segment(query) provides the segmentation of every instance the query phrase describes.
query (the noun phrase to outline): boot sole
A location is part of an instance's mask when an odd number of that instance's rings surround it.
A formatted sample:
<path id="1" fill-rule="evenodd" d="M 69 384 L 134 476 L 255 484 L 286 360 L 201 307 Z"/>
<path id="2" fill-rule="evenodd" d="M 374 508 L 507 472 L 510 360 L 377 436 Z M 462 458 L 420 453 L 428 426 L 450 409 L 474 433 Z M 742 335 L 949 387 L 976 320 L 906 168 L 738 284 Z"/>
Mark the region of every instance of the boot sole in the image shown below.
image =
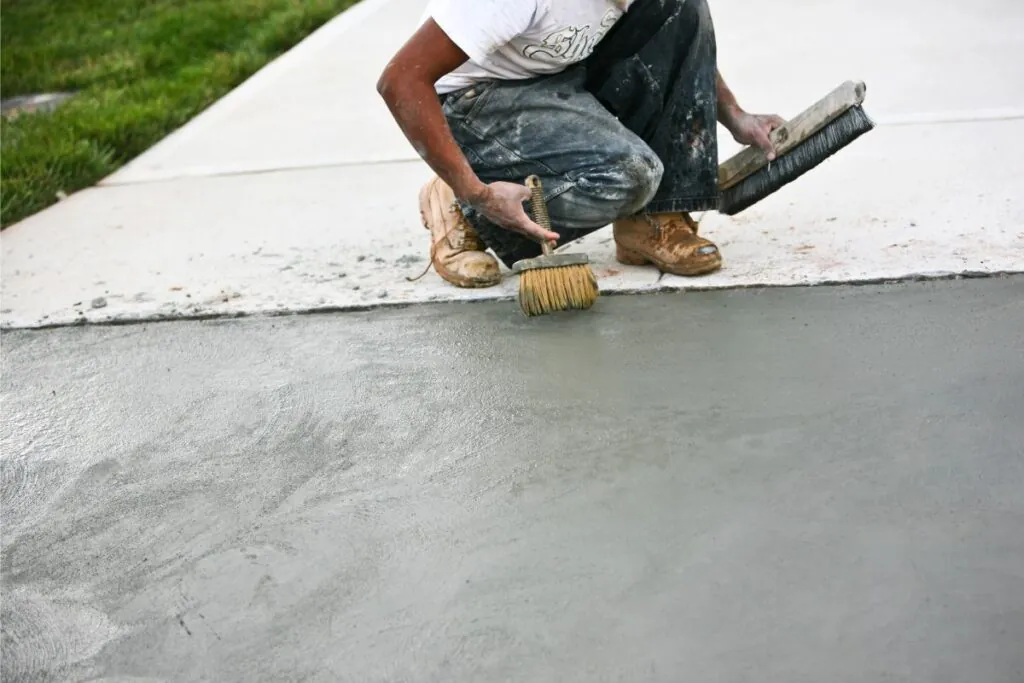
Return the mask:
<path id="1" fill-rule="evenodd" d="M 616 245 L 616 260 L 623 265 L 640 266 L 652 264 L 663 272 L 686 277 L 704 275 L 721 269 L 722 261 L 720 256 L 716 261 L 690 267 L 681 266 L 677 264 L 669 265 L 657 259 L 649 257 L 637 251 Z"/>
<path id="2" fill-rule="evenodd" d="M 431 256 L 431 260 L 435 269 L 444 280 L 458 287 L 470 289 L 485 288 L 496 286 L 501 282 L 500 277 L 494 280 L 469 278 L 455 274 L 445 268 L 443 264 Z M 420 188 L 419 197 L 419 208 L 422 225 L 428 230 L 432 238 L 433 232 L 430 223 L 432 196 L 437 183 L 441 181 L 437 177 Z"/>

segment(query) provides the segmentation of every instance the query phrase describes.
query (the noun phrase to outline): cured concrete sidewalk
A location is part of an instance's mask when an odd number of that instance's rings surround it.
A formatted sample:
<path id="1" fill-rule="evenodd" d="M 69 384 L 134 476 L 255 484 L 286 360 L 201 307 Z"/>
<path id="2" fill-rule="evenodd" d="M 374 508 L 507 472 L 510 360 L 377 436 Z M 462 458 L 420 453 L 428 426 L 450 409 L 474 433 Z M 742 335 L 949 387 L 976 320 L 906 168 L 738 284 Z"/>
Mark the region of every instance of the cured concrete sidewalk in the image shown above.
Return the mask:
<path id="1" fill-rule="evenodd" d="M 428 241 L 417 214 L 416 190 L 428 177 L 372 88 L 380 69 L 417 23 L 425 0 L 364 0 L 113 177 L 3 232 L 2 325 L 9 327 L 188 316 L 330 309 L 423 301 L 505 297 L 515 293 L 515 278 L 492 290 L 468 291 L 451 288 L 432 273 L 414 284 L 405 279 L 424 268 Z M 688 281 L 614 263 L 607 229 L 572 247 L 592 254 L 603 292 L 795 284 L 1024 271 L 1024 4 L 1007 0 L 940 5 L 924 0 L 802 3 L 795 0 L 767 3 L 724 0 L 714 3 L 722 70 L 747 108 L 792 116 L 846 78 L 868 82 L 867 110 L 881 126 L 818 169 L 735 219 L 708 215 L 704 228 L 723 248 L 727 267 L 713 276 Z M 723 158 L 737 149 L 728 139 L 722 143 Z"/>

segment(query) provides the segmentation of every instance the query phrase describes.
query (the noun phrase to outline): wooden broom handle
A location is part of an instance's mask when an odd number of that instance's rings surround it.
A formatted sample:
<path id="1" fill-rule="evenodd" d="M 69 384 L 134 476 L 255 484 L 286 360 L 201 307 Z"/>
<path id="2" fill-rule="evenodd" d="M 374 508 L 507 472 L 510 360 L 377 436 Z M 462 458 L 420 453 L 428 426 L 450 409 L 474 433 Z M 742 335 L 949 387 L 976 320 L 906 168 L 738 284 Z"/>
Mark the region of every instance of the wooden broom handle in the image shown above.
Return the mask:
<path id="1" fill-rule="evenodd" d="M 526 182 L 526 186 L 530 189 L 531 193 L 530 202 L 534 221 L 547 230 L 552 230 L 550 218 L 544 197 L 542 183 L 538 175 L 532 175 L 527 177 Z M 553 250 L 548 240 L 543 240 L 541 243 L 543 254 L 547 256 L 552 254 Z"/>

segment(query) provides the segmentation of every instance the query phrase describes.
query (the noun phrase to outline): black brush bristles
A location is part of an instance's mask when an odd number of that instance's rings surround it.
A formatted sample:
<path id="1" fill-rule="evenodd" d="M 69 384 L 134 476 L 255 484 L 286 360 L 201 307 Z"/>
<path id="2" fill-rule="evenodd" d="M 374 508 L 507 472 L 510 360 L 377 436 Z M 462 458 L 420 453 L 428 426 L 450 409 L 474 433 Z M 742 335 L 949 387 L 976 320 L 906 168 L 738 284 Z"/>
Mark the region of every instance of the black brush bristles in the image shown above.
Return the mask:
<path id="1" fill-rule="evenodd" d="M 735 185 L 721 192 L 719 212 L 726 215 L 734 215 L 763 199 L 817 166 L 862 135 L 874 129 L 874 123 L 860 106 L 855 105 L 794 148 Z"/>

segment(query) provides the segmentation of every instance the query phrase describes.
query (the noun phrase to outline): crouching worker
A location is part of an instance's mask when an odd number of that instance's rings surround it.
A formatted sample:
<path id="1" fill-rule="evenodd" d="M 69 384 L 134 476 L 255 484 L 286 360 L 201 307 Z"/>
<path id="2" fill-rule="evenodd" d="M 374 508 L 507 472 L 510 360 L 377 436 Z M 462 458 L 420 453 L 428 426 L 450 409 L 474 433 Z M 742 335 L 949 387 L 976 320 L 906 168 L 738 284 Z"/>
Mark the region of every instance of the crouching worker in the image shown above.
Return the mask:
<path id="1" fill-rule="evenodd" d="M 541 254 L 541 241 L 564 244 L 612 223 L 617 259 L 626 265 L 652 264 L 662 271 L 691 277 L 716 271 L 723 262 L 717 246 L 699 234 L 690 213 L 718 208 L 716 122 L 720 122 L 739 143 L 759 145 L 771 159 L 775 155 L 767 133 L 783 123 L 777 116 L 751 115 L 742 110 L 717 71 L 715 34 L 706 0 L 432 0 L 418 30 L 392 59 L 381 76 L 377 88 L 404 133 L 437 176 L 420 191 L 421 217 L 431 234 L 431 263 L 445 280 L 460 287 L 487 287 L 500 282 L 499 264 L 485 249 L 490 248 L 505 265 Z M 554 233 L 532 222 L 525 208 L 529 195 L 523 180 L 534 173 L 542 179 Z"/>

